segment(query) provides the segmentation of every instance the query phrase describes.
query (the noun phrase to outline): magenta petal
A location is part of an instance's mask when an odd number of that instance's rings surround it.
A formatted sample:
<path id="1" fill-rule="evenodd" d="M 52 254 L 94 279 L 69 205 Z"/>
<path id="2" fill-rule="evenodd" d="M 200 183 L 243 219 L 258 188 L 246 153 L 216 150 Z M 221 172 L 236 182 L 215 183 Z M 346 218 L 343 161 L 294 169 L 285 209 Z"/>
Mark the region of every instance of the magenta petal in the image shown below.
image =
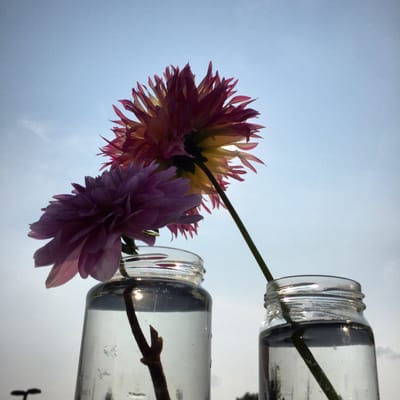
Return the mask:
<path id="1" fill-rule="evenodd" d="M 50 265 L 56 262 L 56 254 L 57 250 L 56 239 L 53 239 L 53 240 L 37 250 L 34 254 L 35 266 L 38 267 Z"/>
<path id="2" fill-rule="evenodd" d="M 185 215 L 181 216 L 177 222 L 181 224 L 189 224 L 196 223 L 203 219 L 204 218 L 200 215 Z"/>
<path id="3" fill-rule="evenodd" d="M 52 269 L 46 281 L 46 286 L 47 288 L 59 286 L 65 283 L 71 279 L 77 274 L 78 270 L 78 266 L 79 256 L 81 249 L 81 247 L 77 247 L 61 264 L 56 264 Z"/>
<path id="4" fill-rule="evenodd" d="M 105 249 L 101 257 L 97 263 L 95 269 L 91 272 L 91 276 L 100 281 L 105 281 L 111 278 L 114 274 L 118 268 L 121 257 L 121 243 L 119 237 L 114 241 L 111 247 Z"/>
<path id="5" fill-rule="evenodd" d="M 82 252 L 79 261 L 78 267 L 78 271 L 80 275 L 83 279 L 86 279 L 90 274 L 91 276 L 92 271 L 96 269 L 97 265 L 98 264 L 103 252 L 99 251 L 94 253 L 90 253 L 83 251 Z"/>

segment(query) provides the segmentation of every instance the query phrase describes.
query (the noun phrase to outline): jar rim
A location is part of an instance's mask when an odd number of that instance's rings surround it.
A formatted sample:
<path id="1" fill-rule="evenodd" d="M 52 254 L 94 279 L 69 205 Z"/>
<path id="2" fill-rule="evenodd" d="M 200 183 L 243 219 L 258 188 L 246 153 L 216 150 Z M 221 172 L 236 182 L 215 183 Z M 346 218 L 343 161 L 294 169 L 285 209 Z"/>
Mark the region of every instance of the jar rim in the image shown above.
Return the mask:
<path id="1" fill-rule="evenodd" d="M 276 278 L 268 282 L 266 286 L 271 285 L 275 283 L 279 284 L 290 281 L 295 281 L 295 282 L 307 279 L 315 280 L 318 279 L 330 280 L 334 280 L 338 283 L 344 283 L 351 284 L 360 291 L 361 289 L 361 284 L 357 281 L 351 278 L 344 277 L 336 275 L 318 274 L 297 274 L 293 275 L 287 275 L 282 277 Z"/>
<path id="2" fill-rule="evenodd" d="M 345 315 L 353 319 L 355 314 L 358 318 L 366 307 L 363 301 L 364 295 L 361 290 L 361 284 L 355 280 L 339 276 L 314 274 L 312 275 L 296 275 L 283 277 L 268 282 L 264 299 L 264 306 L 267 311 L 267 315 L 274 317 L 276 311 L 280 316 L 282 304 L 289 308 L 292 319 L 298 321 L 303 320 L 306 316 L 315 320 L 331 320 L 335 318 L 341 318 Z"/>
<path id="3" fill-rule="evenodd" d="M 177 248 L 169 246 L 157 246 L 159 245 L 151 246 L 147 246 L 143 245 L 145 246 L 137 246 L 139 253 L 138 256 L 143 255 L 154 253 L 158 251 L 167 251 L 181 254 L 190 255 L 193 259 L 198 261 L 201 265 L 204 263 L 203 259 L 197 254 L 191 251 L 185 250 L 186 249 Z M 133 256 L 127 255 L 127 257 L 131 257 Z M 143 252 L 141 254 L 140 251 L 141 251 Z"/>
<path id="4" fill-rule="evenodd" d="M 267 288 L 265 296 L 265 300 L 277 297 L 289 301 L 293 298 L 293 302 L 296 298 L 313 297 L 322 296 L 327 298 L 329 297 L 334 298 L 351 299 L 362 304 L 362 300 L 365 296 L 362 292 L 361 284 L 355 280 L 339 276 L 311 274 L 312 275 L 299 275 L 287 276 L 273 280 L 267 283 Z"/>
<path id="5" fill-rule="evenodd" d="M 163 246 L 137 246 L 138 254 L 130 255 L 126 255 L 122 258 L 124 265 L 123 267 L 124 275 L 117 271 L 113 278 L 120 279 L 123 275 L 127 278 L 141 277 L 142 278 L 160 278 L 161 276 L 167 279 L 183 279 L 197 284 L 203 281 L 206 271 L 204 267 L 203 260 L 200 256 L 192 252 L 178 248 Z"/>

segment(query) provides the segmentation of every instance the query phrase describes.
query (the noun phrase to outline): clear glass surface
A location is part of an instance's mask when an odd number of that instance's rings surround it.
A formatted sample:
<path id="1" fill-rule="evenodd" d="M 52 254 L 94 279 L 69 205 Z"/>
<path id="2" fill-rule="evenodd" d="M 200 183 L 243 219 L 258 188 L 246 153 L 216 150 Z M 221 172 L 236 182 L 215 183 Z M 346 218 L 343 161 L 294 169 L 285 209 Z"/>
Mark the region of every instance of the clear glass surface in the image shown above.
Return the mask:
<path id="1" fill-rule="evenodd" d="M 128 290 L 138 320 L 143 333 L 150 345 L 150 325 L 154 328 L 163 339 L 161 360 L 171 399 L 208 400 L 210 395 L 211 333 L 211 297 L 198 283 L 198 279 L 187 278 L 191 269 L 185 272 L 175 263 L 163 260 L 165 271 L 154 266 L 154 259 L 146 255 L 147 262 L 140 261 L 140 274 L 130 262 L 127 271 L 135 277 L 125 278 L 117 277 L 109 282 L 98 285 L 90 291 L 88 295 L 75 400 L 134 399 L 142 400 L 156 399 L 154 386 L 147 366 L 141 362 L 142 354 L 134 337 L 127 316 L 124 294 Z M 146 263 L 151 264 L 149 274 L 146 273 Z M 156 259 L 160 262 L 159 254 Z"/>
<path id="2" fill-rule="evenodd" d="M 312 276 L 314 277 L 290 277 L 275 281 L 268 285 L 265 304 L 267 311 L 266 319 L 260 333 L 259 344 L 259 360 L 260 364 L 259 391 L 260 400 L 326 400 L 326 396 L 293 345 L 292 337 L 295 332 L 301 332 L 301 336 L 342 400 L 379 400 L 377 378 L 375 349 L 373 333 L 363 315 L 364 307 L 360 285 L 356 282 L 342 278 Z M 289 312 L 291 324 L 286 320 L 283 309 Z"/>

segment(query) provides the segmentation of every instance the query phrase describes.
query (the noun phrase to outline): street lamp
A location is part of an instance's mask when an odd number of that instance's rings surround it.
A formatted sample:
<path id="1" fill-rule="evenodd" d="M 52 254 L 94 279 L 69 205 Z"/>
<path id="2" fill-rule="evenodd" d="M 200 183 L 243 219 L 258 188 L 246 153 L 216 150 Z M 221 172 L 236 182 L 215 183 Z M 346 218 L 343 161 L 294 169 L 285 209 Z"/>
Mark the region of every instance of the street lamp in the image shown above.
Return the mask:
<path id="1" fill-rule="evenodd" d="M 16 396 L 23 396 L 23 400 L 26 400 L 29 394 L 37 394 L 41 393 L 41 390 L 37 388 L 31 388 L 25 391 L 23 390 L 15 390 L 11 392 L 11 395 Z"/>

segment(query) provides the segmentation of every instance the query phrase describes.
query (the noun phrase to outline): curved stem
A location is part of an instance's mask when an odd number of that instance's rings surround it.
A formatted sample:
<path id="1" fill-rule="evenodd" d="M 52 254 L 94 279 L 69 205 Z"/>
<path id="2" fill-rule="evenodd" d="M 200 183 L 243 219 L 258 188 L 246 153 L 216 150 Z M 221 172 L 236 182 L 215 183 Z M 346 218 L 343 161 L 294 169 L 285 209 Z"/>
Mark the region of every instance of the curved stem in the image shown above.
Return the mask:
<path id="1" fill-rule="evenodd" d="M 267 281 L 270 281 L 274 279 L 267 265 L 264 261 L 247 230 L 244 225 L 236 211 L 215 177 L 204 163 L 198 163 L 199 168 L 205 173 L 212 184 L 221 198 L 232 217 L 243 237 L 249 248 L 256 260 L 258 265 Z"/>
<path id="2" fill-rule="evenodd" d="M 231 215 L 243 237 L 256 260 L 258 265 L 268 282 L 274 279 L 272 275 L 244 225 L 236 211 L 217 180 L 212 173 L 204 163 L 201 161 L 196 163 L 196 164 L 206 175 L 212 184 Z M 333 386 L 324 372 L 316 360 L 302 337 L 302 331 L 298 330 L 293 334 L 292 339 L 294 346 L 303 359 L 312 374 L 318 383 L 324 393 L 329 400 L 341 400 L 341 398 L 336 392 Z M 291 326 L 296 327 L 296 324 L 291 320 L 289 311 L 284 303 L 280 301 L 282 309 L 282 313 L 285 319 Z"/>

